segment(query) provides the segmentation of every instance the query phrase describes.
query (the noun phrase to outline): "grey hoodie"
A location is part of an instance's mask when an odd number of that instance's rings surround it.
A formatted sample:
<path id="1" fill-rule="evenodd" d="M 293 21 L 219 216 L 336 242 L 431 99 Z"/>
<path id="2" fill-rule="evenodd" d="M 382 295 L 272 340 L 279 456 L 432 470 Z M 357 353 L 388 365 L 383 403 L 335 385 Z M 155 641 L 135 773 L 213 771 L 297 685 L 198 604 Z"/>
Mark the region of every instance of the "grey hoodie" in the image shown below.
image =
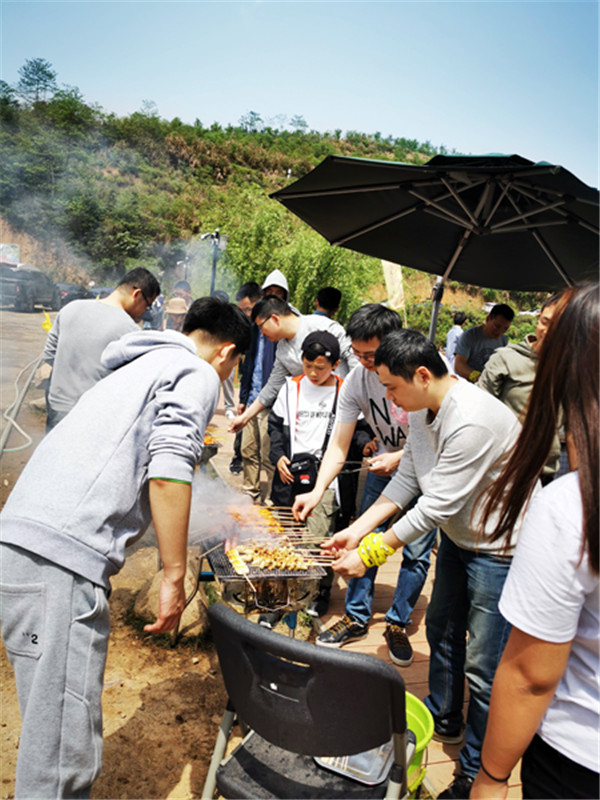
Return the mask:
<path id="1" fill-rule="evenodd" d="M 126 547 L 144 532 L 151 519 L 148 495 L 148 479 L 160 477 L 190 482 L 202 451 L 205 427 L 215 411 L 221 382 L 214 368 L 201 360 L 189 338 L 175 331 L 147 331 L 128 334 L 107 346 L 102 357 L 103 364 L 113 372 L 87 391 L 66 418 L 39 444 L 12 491 L 0 517 L 0 539 L 46 558 L 108 589 L 110 577 L 122 568 Z"/>

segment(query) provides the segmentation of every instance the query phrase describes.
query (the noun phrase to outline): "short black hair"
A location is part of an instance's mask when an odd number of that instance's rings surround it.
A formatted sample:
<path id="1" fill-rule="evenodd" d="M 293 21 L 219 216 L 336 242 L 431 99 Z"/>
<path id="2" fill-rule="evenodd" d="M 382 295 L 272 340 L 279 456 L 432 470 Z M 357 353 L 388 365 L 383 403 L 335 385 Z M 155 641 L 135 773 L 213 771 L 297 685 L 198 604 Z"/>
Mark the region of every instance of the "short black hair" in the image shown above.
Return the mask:
<path id="1" fill-rule="evenodd" d="M 251 345 L 252 326 L 249 320 L 236 305 L 226 302 L 216 297 L 203 297 L 194 301 L 187 312 L 183 325 L 183 333 L 188 334 L 196 330 L 201 330 L 220 343 L 231 342 L 235 345 L 236 352 L 245 354 Z"/>
<path id="2" fill-rule="evenodd" d="M 375 354 L 375 366 L 385 365 L 392 375 L 399 376 L 408 381 L 412 380 L 417 368 L 421 366 L 426 367 L 436 378 L 440 378 L 448 373 L 446 365 L 432 342 L 420 332 L 408 329 L 391 332 L 383 339 Z"/>
<path id="3" fill-rule="evenodd" d="M 229 302 L 229 295 L 223 290 L 219 290 L 217 289 L 212 291 L 211 296 L 212 296 L 222 300 L 225 302 Z"/>
<path id="4" fill-rule="evenodd" d="M 174 286 L 174 291 L 177 290 L 183 290 L 187 292 L 191 292 L 191 287 L 188 281 L 186 280 L 179 280 Z"/>
<path id="5" fill-rule="evenodd" d="M 301 348 L 302 356 L 309 361 L 313 361 L 320 356 L 324 356 L 333 366 L 340 359 L 340 347 L 339 342 L 335 336 L 328 331 L 322 330 L 318 330 L 312 332 L 306 336 L 302 343 Z"/>
<path id="6" fill-rule="evenodd" d="M 348 322 L 346 330 L 351 340 L 366 341 L 376 337 L 381 341 L 390 332 L 402 329 L 402 320 L 397 312 L 379 303 L 371 303 L 362 306 L 353 312 Z"/>
<path id="7" fill-rule="evenodd" d="M 317 301 L 321 307 L 330 312 L 335 312 L 339 307 L 341 300 L 342 294 L 340 290 L 334 287 L 324 287 L 317 294 Z"/>
<path id="8" fill-rule="evenodd" d="M 504 304 L 495 304 L 489 313 L 490 318 L 494 318 L 498 316 L 503 317 L 506 321 L 511 322 L 514 318 L 514 312 L 508 305 Z"/>
<path id="9" fill-rule="evenodd" d="M 131 287 L 131 289 L 140 289 L 144 297 L 149 300 L 159 295 L 161 290 L 159 282 L 150 271 L 141 267 L 132 270 L 125 274 L 117 285 L 117 288 L 123 286 Z"/>
<path id="10" fill-rule="evenodd" d="M 274 295 L 268 295 L 254 305 L 252 312 L 252 320 L 255 321 L 259 318 L 265 319 L 274 314 L 281 316 L 289 316 L 294 314 L 294 312 L 287 302 Z"/>
<path id="11" fill-rule="evenodd" d="M 256 302 L 262 298 L 263 293 L 258 283 L 254 282 L 247 282 L 240 287 L 236 293 L 235 299 L 237 303 L 246 298 L 252 301 Z"/>
<path id="12" fill-rule="evenodd" d="M 454 314 L 453 319 L 454 324 L 459 325 L 459 326 L 464 324 L 467 318 L 466 313 L 462 311 L 459 311 Z"/>

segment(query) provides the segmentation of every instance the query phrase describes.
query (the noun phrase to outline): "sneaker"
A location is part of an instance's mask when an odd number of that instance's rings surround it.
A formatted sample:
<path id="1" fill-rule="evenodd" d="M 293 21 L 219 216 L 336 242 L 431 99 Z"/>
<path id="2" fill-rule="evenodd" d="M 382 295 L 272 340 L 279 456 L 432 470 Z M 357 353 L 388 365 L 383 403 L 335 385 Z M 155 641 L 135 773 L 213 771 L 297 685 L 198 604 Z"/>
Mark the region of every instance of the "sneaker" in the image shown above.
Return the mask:
<path id="1" fill-rule="evenodd" d="M 389 657 L 394 664 L 405 667 L 410 665 L 413 660 L 413 651 L 404 627 L 394 624 L 387 623 L 384 635 L 388 645 Z"/>
<path id="2" fill-rule="evenodd" d="M 357 622 L 347 615 L 344 615 L 341 619 L 330 628 L 319 635 L 316 640 L 317 645 L 334 648 L 338 648 L 345 644 L 366 637 L 368 630 L 368 625 L 363 625 Z"/>
<path id="3" fill-rule="evenodd" d="M 320 617 L 326 614 L 328 610 L 330 602 L 330 587 L 321 587 L 318 592 L 318 594 L 307 609 L 307 612 L 313 616 Z"/>
<path id="4" fill-rule="evenodd" d="M 457 726 L 456 724 L 449 726 L 446 722 L 435 720 L 434 723 L 434 731 L 433 738 L 437 741 L 447 744 L 458 744 L 462 742 L 464 738 L 464 726 L 461 721 Z"/>
<path id="5" fill-rule="evenodd" d="M 473 782 L 474 782 L 474 778 L 463 774 L 459 774 L 454 779 L 450 785 L 442 792 L 437 796 L 441 800 L 445 799 L 450 800 L 468 800 Z"/>
<path id="6" fill-rule="evenodd" d="M 242 462 L 241 458 L 233 457 L 229 465 L 229 470 L 231 474 L 241 474 L 242 470 Z"/>

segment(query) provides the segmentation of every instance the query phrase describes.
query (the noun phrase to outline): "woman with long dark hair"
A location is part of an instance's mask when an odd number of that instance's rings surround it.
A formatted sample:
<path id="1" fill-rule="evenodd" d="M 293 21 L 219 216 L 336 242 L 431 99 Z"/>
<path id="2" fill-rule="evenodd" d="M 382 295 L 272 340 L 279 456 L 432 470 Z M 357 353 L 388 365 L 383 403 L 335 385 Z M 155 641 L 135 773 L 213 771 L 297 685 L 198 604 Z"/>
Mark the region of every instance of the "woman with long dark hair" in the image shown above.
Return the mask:
<path id="1" fill-rule="evenodd" d="M 566 291 L 559 301 L 541 351 L 537 374 L 522 432 L 498 480 L 491 487 L 483 507 L 483 522 L 500 508 L 494 539 L 505 537 L 511 531 L 524 505 L 529 504 L 513 561 L 499 604 L 500 611 L 513 627 L 494 680 L 486 735 L 481 754 L 481 767 L 471 790 L 470 798 L 506 798 L 509 776 L 520 758 L 524 798 L 597 798 L 599 785 L 599 586 L 598 524 L 599 520 L 599 301 L 598 284 Z M 531 496 L 546 459 L 561 408 L 563 412 L 571 472 Z"/>

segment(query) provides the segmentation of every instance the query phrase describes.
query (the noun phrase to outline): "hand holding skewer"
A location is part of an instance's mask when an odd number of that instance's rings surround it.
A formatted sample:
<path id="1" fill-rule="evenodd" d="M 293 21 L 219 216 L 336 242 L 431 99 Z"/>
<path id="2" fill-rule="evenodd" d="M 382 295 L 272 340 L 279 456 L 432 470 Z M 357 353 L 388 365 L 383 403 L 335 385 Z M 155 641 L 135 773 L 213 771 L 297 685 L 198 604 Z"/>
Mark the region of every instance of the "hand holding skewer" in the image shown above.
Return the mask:
<path id="1" fill-rule="evenodd" d="M 357 547 L 362 537 L 346 528 L 322 543 L 321 548 L 335 556 L 335 560 L 331 564 L 332 569 L 345 577 L 361 577 L 366 571 L 366 567 L 358 555 Z"/>
<path id="2" fill-rule="evenodd" d="M 298 521 L 304 522 L 309 515 L 316 506 L 320 500 L 322 495 L 314 489 L 312 491 L 297 495 L 292 506 L 292 511 L 294 518 Z"/>

